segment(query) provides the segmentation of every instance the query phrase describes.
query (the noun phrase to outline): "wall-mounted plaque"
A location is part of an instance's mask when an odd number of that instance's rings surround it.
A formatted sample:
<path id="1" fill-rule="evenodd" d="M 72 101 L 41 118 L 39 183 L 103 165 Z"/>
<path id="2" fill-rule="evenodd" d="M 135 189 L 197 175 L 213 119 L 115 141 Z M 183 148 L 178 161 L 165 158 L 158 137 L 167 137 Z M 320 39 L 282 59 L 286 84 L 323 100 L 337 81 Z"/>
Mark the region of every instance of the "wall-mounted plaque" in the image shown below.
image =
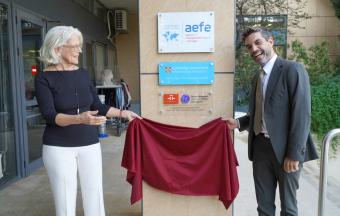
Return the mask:
<path id="1" fill-rule="evenodd" d="M 214 12 L 169 12 L 165 13 L 158 13 L 158 53 L 172 53 L 195 52 L 214 52 Z"/>
<path id="2" fill-rule="evenodd" d="M 177 91 L 172 92 L 168 91 L 159 93 L 159 112 L 162 114 L 183 114 L 187 115 L 194 114 L 192 115 L 199 114 L 211 114 L 213 109 L 213 91 L 198 91 L 196 90 Z"/>
<path id="3" fill-rule="evenodd" d="M 214 63 L 210 61 L 205 62 L 161 62 L 159 65 L 159 85 L 178 85 L 199 84 L 212 84 L 214 81 Z"/>

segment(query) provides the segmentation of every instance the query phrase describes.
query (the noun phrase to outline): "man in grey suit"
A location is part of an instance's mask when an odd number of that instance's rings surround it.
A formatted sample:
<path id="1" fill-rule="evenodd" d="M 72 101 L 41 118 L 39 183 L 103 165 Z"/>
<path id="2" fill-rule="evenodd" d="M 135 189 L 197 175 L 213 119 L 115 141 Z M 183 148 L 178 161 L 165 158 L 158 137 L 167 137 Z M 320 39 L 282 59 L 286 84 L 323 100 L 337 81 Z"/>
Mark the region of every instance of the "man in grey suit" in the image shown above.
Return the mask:
<path id="1" fill-rule="evenodd" d="M 296 62 L 285 60 L 277 56 L 273 48 L 274 40 L 270 32 L 263 28 L 250 28 L 243 33 L 243 41 L 253 60 L 261 66 L 260 70 L 254 77 L 252 83 L 252 88 L 249 106 L 249 114 L 238 119 L 226 119 L 229 129 L 239 128 L 240 131 L 248 129 L 249 133 L 248 140 L 248 157 L 253 163 L 253 173 L 256 195 L 258 206 L 258 215 L 275 216 L 275 195 L 277 183 L 279 186 L 281 205 L 281 216 L 298 215 L 296 192 L 299 187 L 299 179 L 303 162 L 318 158 L 316 150 L 310 135 L 311 107 L 310 87 L 308 74 L 302 65 Z"/>

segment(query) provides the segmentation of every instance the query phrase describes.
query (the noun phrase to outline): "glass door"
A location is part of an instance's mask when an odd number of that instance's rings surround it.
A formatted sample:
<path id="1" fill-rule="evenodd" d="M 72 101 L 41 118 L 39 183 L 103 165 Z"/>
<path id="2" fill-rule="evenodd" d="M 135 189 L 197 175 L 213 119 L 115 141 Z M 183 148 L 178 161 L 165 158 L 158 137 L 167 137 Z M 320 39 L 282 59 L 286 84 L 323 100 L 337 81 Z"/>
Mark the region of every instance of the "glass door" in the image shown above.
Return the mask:
<path id="1" fill-rule="evenodd" d="M 21 86 L 21 101 L 23 112 L 23 133 L 24 152 L 25 162 L 24 167 L 27 175 L 42 165 L 42 137 L 45 126 L 44 121 L 39 111 L 35 95 L 34 82 L 34 78 L 37 74 L 42 72 L 42 64 L 39 59 L 39 50 L 41 46 L 44 32 L 44 23 L 42 19 L 33 15 L 17 9 L 17 37 L 18 45 L 20 74 L 19 74 Z"/>
<path id="2" fill-rule="evenodd" d="M 12 84 L 14 83 L 11 74 L 10 48 L 9 27 L 9 19 L 8 6 L 0 2 L 0 84 L 1 88 L 0 93 L 0 187 L 8 182 L 18 176 L 17 169 L 16 145 L 15 138 L 16 131 L 15 128 L 13 91 L 12 93 L 13 86 Z"/>

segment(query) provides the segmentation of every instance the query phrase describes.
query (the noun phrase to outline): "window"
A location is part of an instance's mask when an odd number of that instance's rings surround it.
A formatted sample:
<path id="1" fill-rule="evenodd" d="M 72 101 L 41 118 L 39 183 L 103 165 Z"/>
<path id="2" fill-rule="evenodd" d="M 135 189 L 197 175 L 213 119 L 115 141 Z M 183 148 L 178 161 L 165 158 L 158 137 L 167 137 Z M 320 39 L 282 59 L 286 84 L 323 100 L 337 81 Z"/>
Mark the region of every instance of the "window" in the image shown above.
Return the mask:
<path id="1" fill-rule="evenodd" d="M 101 19 L 102 21 L 106 22 L 106 13 L 107 9 L 100 1 L 96 0 L 71 0 L 81 6 L 85 9 Z"/>
<path id="2" fill-rule="evenodd" d="M 17 176 L 16 164 L 17 164 L 16 154 L 15 135 L 16 134 L 14 122 L 14 112 L 12 88 L 10 53 L 9 38 L 9 25 L 8 18 L 10 17 L 8 13 L 8 9 L 6 5 L 0 3 L 0 59 L 1 63 L 0 72 L 0 83 L 1 87 L 0 96 L 0 186 Z"/>
<path id="3" fill-rule="evenodd" d="M 285 15 L 270 15 L 265 16 L 257 15 L 249 16 L 251 15 L 247 16 L 237 16 L 237 27 L 236 25 L 237 31 L 237 44 L 241 44 L 241 36 L 244 30 L 248 28 L 248 27 L 263 26 L 265 27 L 273 33 L 274 39 L 275 45 L 274 43 L 274 48 L 278 54 L 279 55 L 284 58 L 286 57 L 287 49 L 287 16 Z"/>
<path id="4" fill-rule="evenodd" d="M 101 82 L 102 80 L 101 74 L 105 68 L 106 64 L 105 65 L 106 59 L 105 61 L 106 56 L 105 47 L 103 44 L 97 43 L 95 44 L 96 56 L 96 84 Z"/>

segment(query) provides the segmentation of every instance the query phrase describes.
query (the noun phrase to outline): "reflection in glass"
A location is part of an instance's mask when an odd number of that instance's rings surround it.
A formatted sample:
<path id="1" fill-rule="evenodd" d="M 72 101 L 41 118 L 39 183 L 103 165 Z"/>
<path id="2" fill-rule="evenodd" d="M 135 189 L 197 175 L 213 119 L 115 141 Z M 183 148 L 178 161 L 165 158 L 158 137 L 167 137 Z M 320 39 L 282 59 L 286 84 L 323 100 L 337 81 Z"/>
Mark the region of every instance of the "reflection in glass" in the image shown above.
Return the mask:
<path id="1" fill-rule="evenodd" d="M 36 24 L 22 19 L 21 24 L 22 39 L 23 59 L 25 86 L 26 111 L 27 129 L 28 149 L 29 163 L 41 158 L 42 152 L 42 136 L 44 128 L 44 122 L 38 108 L 35 96 L 34 82 L 34 78 L 37 73 L 42 72 L 41 68 L 41 63 L 39 59 L 39 50 L 41 46 L 42 42 L 42 26 Z"/>
<path id="2" fill-rule="evenodd" d="M 42 37 L 41 32 L 42 27 L 33 23 L 23 20 L 21 21 L 22 33 L 23 58 L 24 66 L 25 89 L 25 94 L 26 100 L 32 100 L 34 97 L 34 75 L 41 71 L 41 65 L 39 59 L 39 51 L 41 44 Z M 33 72 L 33 68 L 36 68 L 37 70 L 34 74 Z"/>
<path id="3" fill-rule="evenodd" d="M 96 49 L 96 84 L 101 83 L 102 81 L 102 73 L 105 68 L 105 46 L 104 46 L 101 44 L 98 43 L 94 46 L 96 46 L 95 51 Z"/>
<path id="4" fill-rule="evenodd" d="M 94 65 L 93 58 L 93 54 L 92 43 L 87 43 L 85 44 L 86 50 L 86 68 L 90 75 L 91 79 L 91 81 L 92 81 L 94 85 L 95 83 L 95 74 L 93 66 Z"/>
<path id="5" fill-rule="evenodd" d="M 16 176 L 17 176 L 16 167 L 16 161 L 15 136 L 13 106 L 12 92 L 10 72 L 9 50 L 8 27 L 8 11 L 6 6 L 0 3 L 0 68 L 0 84 L 1 88 L 0 95 L 0 186 Z"/>

